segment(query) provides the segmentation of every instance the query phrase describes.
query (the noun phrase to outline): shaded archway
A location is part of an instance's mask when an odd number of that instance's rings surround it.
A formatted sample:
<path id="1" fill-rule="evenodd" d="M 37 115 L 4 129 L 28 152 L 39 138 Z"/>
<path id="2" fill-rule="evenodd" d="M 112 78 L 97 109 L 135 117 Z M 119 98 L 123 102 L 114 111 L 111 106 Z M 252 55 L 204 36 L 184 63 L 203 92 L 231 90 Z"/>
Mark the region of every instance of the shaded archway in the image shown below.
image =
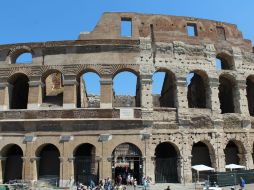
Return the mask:
<path id="1" fill-rule="evenodd" d="M 221 113 L 234 113 L 235 111 L 235 107 L 234 103 L 235 95 L 234 91 L 235 89 L 235 83 L 233 80 L 233 79 L 226 75 L 221 75 L 219 78 L 219 95 L 220 105 Z"/>
<path id="2" fill-rule="evenodd" d="M 80 108 L 96 108 L 100 107 L 100 77 L 96 72 L 88 70 L 89 71 L 84 71 L 77 76 L 77 80 L 79 84 L 78 86 L 77 84 L 77 107 Z"/>
<path id="3" fill-rule="evenodd" d="M 249 114 L 252 116 L 254 116 L 254 76 L 252 75 L 253 76 L 249 76 L 246 81 L 246 82 L 247 88 L 246 86 L 247 96 L 248 104 Z"/>
<path id="4" fill-rule="evenodd" d="M 177 183 L 179 182 L 178 178 L 178 174 L 179 162 L 178 163 L 179 154 L 175 147 L 170 143 L 166 142 L 165 142 L 158 144 L 155 150 L 155 154 L 156 158 L 155 163 L 155 182 L 158 183 Z"/>
<path id="5" fill-rule="evenodd" d="M 192 165 L 197 165 L 201 164 L 212 167 L 212 164 L 210 154 L 211 154 L 208 147 L 205 143 L 201 142 L 199 142 L 194 144 L 193 143 L 192 151 L 191 155 L 192 153 L 191 165 L 194 166 Z"/>
<path id="6" fill-rule="evenodd" d="M 225 163 L 226 165 L 231 164 L 240 164 L 239 153 L 240 153 L 238 148 L 236 144 L 234 143 L 236 142 L 230 141 L 229 141 L 224 150 L 225 158 Z"/>
<path id="7" fill-rule="evenodd" d="M 140 150 L 136 145 L 129 143 L 122 143 L 115 148 L 112 153 L 112 177 L 115 178 L 120 175 L 122 176 L 122 181 L 124 185 L 128 182 L 126 181 L 128 174 L 129 174 L 135 178 L 140 185 L 142 176 L 143 172 L 143 169 L 142 154 Z"/>
<path id="8" fill-rule="evenodd" d="M 74 154 L 73 154 L 75 159 L 74 166 L 74 171 L 75 181 L 77 182 L 81 182 L 87 184 L 91 178 L 94 182 L 98 183 L 98 172 L 99 170 L 98 163 L 96 163 L 95 157 L 95 153 L 96 151 L 94 146 L 88 143 L 86 143 L 78 146 L 74 152 Z"/>
<path id="9" fill-rule="evenodd" d="M 153 74 L 153 79 L 152 77 L 153 82 L 152 87 L 153 87 L 152 91 L 153 97 L 153 103 L 154 107 L 171 107 L 173 108 L 177 106 L 175 105 L 176 99 L 175 101 L 176 93 L 176 85 L 175 76 L 172 72 L 168 71 L 161 71 L 159 70 Z"/>
<path id="10" fill-rule="evenodd" d="M 2 156 L 6 158 L 6 161 L 2 160 L 2 169 L 3 179 L 4 183 L 8 182 L 11 180 L 22 179 L 23 160 L 22 159 L 23 155 L 23 151 L 22 150 L 18 145 L 14 144 L 10 144 L 3 148 L 1 152 Z"/>
<path id="11" fill-rule="evenodd" d="M 233 70 L 234 68 L 233 60 L 232 57 L 224 53 L 219 53 L 218 55 L 217 53 L 216 60 L 216 70 Z"/>
<path id="12" fill-rule="evenodd" d="M 119 72 L 114 76 L 113 81 L 113 107 L 139 107 L 140 105 L 140 91 L 139 78 L 137 74 L 131 71 L 126 71 L 124 70 Z"/>
<path id="13" fill-rule="evenodd" d="M 50 179 L 50 181 L 55 183 L 56 184 L 58 183 L 60 174 L 60 153 L 58 149 L 55 145 L 51 144 L 45 144 L 47 145 L 42 145 L 42 147 L 37 150 L 36 156 L 40 158 L 38 168 L 38 179 L 42 179 L 40 180 L 46 179 Z"/>
<path id="14" fill-rule="evenodd" d="M 63 103 L 63 93 L 64 89 L 63 82 L 63 76 L 61 72 L 57 70 L 49 70 L 51 71 L 47 71 L 42 77 L 42 81 L 45 85 L 42 90 L 42 107 L 62 107 Z"/>
<path id="15" fill-rule="evenodd" d="M 208 83 L 208 79 L 207 74 L 201 71 L 193 71 L 188 74 L 187 79 L 188 87 L 188 91 L 187 95 L 188 103 L 189 108 L 207 108 L 208 98 L 208 93 L 207 93 L 209 85 Z"/>
<path id="16" fill-rule="evenodd" d="M 9 83 L 11 84 L 9 92 L 10 100 L 10 109 L 27 109 L 28 98 L 29 88 L 29 81 L 28 77 L 24 74 L 19 73 L 14 75 L 10 78 Z"/>

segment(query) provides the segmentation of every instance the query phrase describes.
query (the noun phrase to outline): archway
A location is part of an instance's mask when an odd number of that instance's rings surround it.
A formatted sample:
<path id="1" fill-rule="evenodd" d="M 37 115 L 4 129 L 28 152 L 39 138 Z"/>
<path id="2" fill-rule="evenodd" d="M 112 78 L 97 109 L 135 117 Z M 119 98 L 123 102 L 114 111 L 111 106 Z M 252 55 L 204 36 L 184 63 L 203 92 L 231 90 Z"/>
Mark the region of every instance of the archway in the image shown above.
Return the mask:
<path id="1" fill-rule="evenodd" d="M 16 74 L 10 78 L 9 82 L 12 86 L 12 88 L 9 93 L 11 98 L 10 105 L 10 109 L 26 109 L 27 107 L 28 99 L 29 87 L 29 83 L 28 85 L 29 80 L 27 76 L 24 74 L 18 73 L 20 74 Z"/>
<path id="2" fill-rule="evenodd" d="M 143 172 L 142 171 L 143 169 L 142 154 L 140 150 L 136 145 L 129 143 L 122 143 L 115 148 L 112 153 L 112 177 L 116 179 L 117 176 L 121 175 L 123 184 L 126 184 L 127 182 L 126 180 L 129 173 L 134 178 L 137 180 L 138 184 L 141 183 L 141 180 Z"/>
<path id="3" fill-rule="evenodd" d="M 11 181 L 9 180 L 22 179 L 22 175 L 23 163 L 22 159 L 23 155 L 23 151 L 22 150 L 19 146 L 15 144 L 10 144 L 12 145 L 7 145 L 1 152 L 2 156 L 7 158 L 6 159 L 6 160 L 1 162 L 3 163 L 2 170 L 3 178 L 4 183 Z"/>
<path id="4" fill-rule="evenodd" d="M 215 62 L 216 70 L 233 70 L 234 68 L 233 60 L 232 57 L 224 53 L 219 53 L 218 55 L 217 53 L 216 60 L 216 64 Z"/>
<path id="5" fill-rule="evenodd" d="M 236 144 L 234 143 L 236 142 L 230 141 L 229 141 L 225 149 L 224 148 L 225 159 L 225 163 L 226 165 L 231 164 L 239 164 L 240 162 L 239 155 L 238 157 L 239 151 L 239 150 Z"/>
<path id="6" fill-rule="evenodd" d="M 28 64 L 32 63 L 32 54 L 30 52 L 26 52 L 21 54 L 16 58 L 16 59 L 15 63 L 18 64 Z"/>
<path id="7" fill-rule="evenodd" d="M 219 95 L 220 105 L 221 113 L 233 113 L 235 112 L 234 99 L 234 90 L 235 90 L 233 81 L 227 76 L 222 75 L 222 76 L 219 77 Z"/>
<path id="8" fill-rule="evenodd" d="M 172 107 L 172 108 L 176 107 L 175 105 L 176 99 L 175 101 L 176 93 L 176 85 L 175 76 L 172 72 L 168 71 L 158 71 L 153 74 L 152 82 L 153 81 L 152 87 L 153 103 L 154 107 Z"/>
<path id="9" fill-rule="evenodd" d="M 247 88 L 246 86 L 247 96 L 248 104 L 249 114 L 252 116 L 254 116 L 254 76 L 252 75 L 253 76 L 249 76 L 246 81 L 246 82 Z"/>
<path id="10" fill-rule="evenodd" d="M 42 91 L 42 98 L 43 102 L 42 107 L 62 107 L 63 103 L 63 93 L 64 89 L 63 82 L 63 76 L 61 72 L 56 70 L 50 70 L 42 77 L 42 81 L 45 85 Z"/>
<path id="11" fill-rule="evenodd" d="M 84 71 L 78 75 L 77 80 L 79 84 L 77 87 L 77 107 L 80 108 L 99 108 L 100 106 L 100 77 L 96 72 L 90 71 Z"/>
<path id="12" fill-rule="evenodd" d="M 200 71 L 196 71 L 189 73 L 187 77 L 188 89 L 187 97 L 188 101 L 188 104 L 189 108 L 207 108 L 207 100 L 208 78 L 206 74 L 204 72 Z"/>
<path id="13" fill-rule="evenodd" d="M 95 158 L 95 148 L 93 145 L 86 143 L 85 144 L 79 145 L 74 152 L 75 161 L 74 164 L 74 171 L 75 181 L 77 182 L 81 182 L 87 184 L 91 178 L 96 184 L 98 181 L 98 172 L 99 170 L 98 163 L 96 163 Z"/>
<path id="14" fill-rule="evenodd" d="M 58 184 L 60 173 L 60 153 L 57 147 L 52 144 L 48 144 L 44 146 L 37 152 L 37 156 L 40 158 L 39 163 L 38 178 L 39 180 L 43 180 L 46 179 L 51 181 L 54 185 Z"/>
<path id="15" fill-rule="evenodd" d="M 156 159 L 155 162 L 155 182 L 158 183 L 178 183 L 178 158 L 179 157 L 178 152 L 174 146 L 170 143 L 166 142 L 162 143 L 161 143 L 156 147 L 155 152 Z"/>
<path id="16" fill-rule="evenodd" d="M 127 71 L 121 71 L 114 76 L 113 81 L 113 107 L 139 107 L 140 105 L 140 89 L 139 80 L 137 74 L 133 72 Z"/>
<path id="17" fill-rule="evenodd" d="M 208 146 L 205 143 L 201 142 L 197 142 L 199 143 L 195 143 L 192 148 L 192 154 L 191 165 L 194 166 L 192 165 L 197 165 L 201 164 L 212 167 L 212 164 L 209 150 Z"/>

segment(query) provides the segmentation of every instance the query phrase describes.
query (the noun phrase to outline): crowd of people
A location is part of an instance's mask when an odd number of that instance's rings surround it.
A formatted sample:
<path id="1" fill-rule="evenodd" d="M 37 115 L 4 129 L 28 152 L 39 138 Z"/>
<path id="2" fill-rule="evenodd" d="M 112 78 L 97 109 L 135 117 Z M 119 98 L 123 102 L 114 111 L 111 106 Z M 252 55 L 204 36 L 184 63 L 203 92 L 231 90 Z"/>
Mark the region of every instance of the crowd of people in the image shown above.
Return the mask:
<path id="1" fill-rule="evenodd" d="M 103 180 L 100 180 L 98 184 L 94 184 L 96 183 L 92 180 L 89 180 L 88 184 L 86 185 L 83 184 L 78 182 L 77 185 L 77 190 L 126 190 L 126 186 L 122 184 L 123 180 L 123 179 L 121 175 L 118 175 L 115 180 L 114 183 L 109 177 Z M 136 190 L 137 184 L 138 183 L 136 177 L 135 179 L 132 175 L 128 174 L 126 181 L 126 185 L 129 186 L 133 186 L 133 189 Z M 144 190 L 148 190 L 152 179 L 149 177 L 147 177 L 143 176 L 142 178 L 141 185 L 142 185 Z"/>

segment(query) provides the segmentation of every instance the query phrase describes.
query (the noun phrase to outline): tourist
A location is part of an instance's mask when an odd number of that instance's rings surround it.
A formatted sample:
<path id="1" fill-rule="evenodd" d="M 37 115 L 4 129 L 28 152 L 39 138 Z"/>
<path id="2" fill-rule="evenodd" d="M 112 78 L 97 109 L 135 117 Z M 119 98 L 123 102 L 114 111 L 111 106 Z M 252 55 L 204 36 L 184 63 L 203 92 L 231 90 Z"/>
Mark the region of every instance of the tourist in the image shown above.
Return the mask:
<path id="1" fill-rule="evenodd" d="M 137 184 L 137 182 L 136 177 L 133 182 L 134 190 L 136 190 Z"/>
<path id="2" fill-rule="evenodd" d="M 240 189 L 243 190 L 245 189 L 245 181 L 241 176 L 240 178 Z"/>
<path id="3" fill-rule="evenodd" d="M 169 185 L 165 190 L 171 190 Z"/>

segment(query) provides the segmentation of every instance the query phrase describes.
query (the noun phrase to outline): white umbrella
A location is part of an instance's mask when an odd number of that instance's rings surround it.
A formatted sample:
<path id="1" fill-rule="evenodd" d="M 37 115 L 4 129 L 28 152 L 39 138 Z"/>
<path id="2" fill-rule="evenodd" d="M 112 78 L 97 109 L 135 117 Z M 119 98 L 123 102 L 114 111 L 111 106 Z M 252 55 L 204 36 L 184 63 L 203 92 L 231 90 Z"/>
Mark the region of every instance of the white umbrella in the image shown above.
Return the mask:
<path id="1" fill-rule="evenodd" d="M 204 165 L 200 164 L 202 165 L 198 165 L 192 166 L 192 170 L 193 169 L 197 171 L 198 179 L 199 182 L 199 172 L 202 171 L 215 171 L 215 169 L 211 167 Z"/>
<path id="2" fill-rule="evenodd" d="M 233 169 L 246 169 L 246 167 L 241 165 L 234 164 L 230 164 L 225 166 L 226 169 L 230 169 L 231 172 Z"/>

